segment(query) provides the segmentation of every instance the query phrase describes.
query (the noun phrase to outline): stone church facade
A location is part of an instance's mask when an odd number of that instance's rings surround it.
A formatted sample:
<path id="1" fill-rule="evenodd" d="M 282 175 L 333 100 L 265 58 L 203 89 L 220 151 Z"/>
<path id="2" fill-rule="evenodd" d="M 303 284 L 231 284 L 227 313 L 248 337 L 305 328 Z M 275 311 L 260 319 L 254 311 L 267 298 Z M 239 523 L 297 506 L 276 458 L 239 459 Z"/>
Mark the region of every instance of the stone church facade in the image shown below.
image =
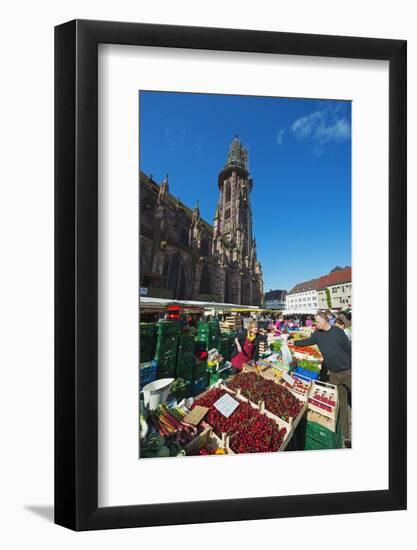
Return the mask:
<path id="1" fill-rule="evenodd" d="M 261 265 L 257 258 L 256 243 L 252 230 L 252 215 L 250 196 L 253 184 L 248 171 L 248 152 L 236 136 L 230 147 L 226 163 L 218 177 L 219 196 L 213 226 L 201 218 L 198 202 L 192 209 L 169 193 L 168 177 L 159 185 L 151 177 L 140 171 L 140 272 L 142 293 L 151 296 L 183 300 L 211 301 L 247 305 L 262 305 L 263 278 Z"/>

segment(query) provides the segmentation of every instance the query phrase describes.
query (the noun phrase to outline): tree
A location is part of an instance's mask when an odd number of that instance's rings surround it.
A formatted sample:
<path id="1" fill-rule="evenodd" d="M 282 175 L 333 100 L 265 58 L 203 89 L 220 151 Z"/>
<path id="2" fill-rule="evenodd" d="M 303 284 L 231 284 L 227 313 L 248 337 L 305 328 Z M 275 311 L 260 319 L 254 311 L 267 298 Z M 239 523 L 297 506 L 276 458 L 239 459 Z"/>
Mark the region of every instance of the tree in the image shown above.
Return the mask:
<path id="1" fill-rule="evenodd" d="M 332 307 L 331 302 L 331 298 L 330 291 L 327 287 L 326 290 L 326 297 L 327 305 L 329 309 Z"/>

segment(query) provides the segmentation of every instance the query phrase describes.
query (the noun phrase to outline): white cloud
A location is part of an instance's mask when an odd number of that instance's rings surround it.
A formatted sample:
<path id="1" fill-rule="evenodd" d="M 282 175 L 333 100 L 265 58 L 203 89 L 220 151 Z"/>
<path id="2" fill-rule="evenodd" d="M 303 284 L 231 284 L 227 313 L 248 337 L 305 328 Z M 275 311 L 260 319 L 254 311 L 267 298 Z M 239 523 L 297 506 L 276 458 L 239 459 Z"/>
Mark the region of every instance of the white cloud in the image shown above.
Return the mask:
<path id="1" fill-rule="evenodd" d="M 284 135 L 285 133 L 285 129 L 282 129 L 278 131 L 277 138 L 277 142 L 280 146 L 283 142 Z"/>
<path id="2" fill-rule="evenodd" d="M 326 108 L 314 112 L 306 116 L 301 117 L 292 124 L 291 129 L 294 135 L 299 139 L 303 139 L 310 138 L 322 145 L 332 141 L 342 141 L 350 138 L 351 129 L 348 120 L 343 116 L 341 116 L 340 109 L 336 108 Z"/>
<path id="3" fill-rule="evenodd" d="M 324 115 L 322 111 L 316 111 L 307 116 L 301 117 L 295 121 L 291 127 L 291 129 L 296 136 L 300 139 L 304 139 L 312 135 L 314 131 L 317 126 L 322 120 Z"/>
<path id="4" fill-rule="evenodd" d="M 182 128 L 172 127 L 168 126 L 170 127 L 165 127 L 164 132 L 164 136 L 170 148 L 173 149 L 184 144 L 185 138 L 185 130 Z"/>
<path id="5" fill-rule="evenodd" d="M 321 125 L 316 129 L 315 136 L 321 144 L 323 144 L 331 140 L 337 140 L 339 141 L 351 138 L 350 137 L 350 126 L 346 119 L 343 118 L 335 121 L 332 125 Z"/>

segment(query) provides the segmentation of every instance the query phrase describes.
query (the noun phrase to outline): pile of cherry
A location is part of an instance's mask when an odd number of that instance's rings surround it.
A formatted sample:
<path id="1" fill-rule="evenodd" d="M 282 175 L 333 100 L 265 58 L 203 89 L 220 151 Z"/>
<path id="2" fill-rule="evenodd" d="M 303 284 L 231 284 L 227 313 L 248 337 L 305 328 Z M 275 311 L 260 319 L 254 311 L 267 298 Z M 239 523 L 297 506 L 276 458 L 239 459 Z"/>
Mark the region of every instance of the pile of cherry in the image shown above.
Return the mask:
<path id="1" fill-rule="evenodd" d="M 290 417 L 294 419 L 298 416 L 304 404 L 285 388 L 271 380 L 266 379 L 254 373 L 243 373 L 235 376 L 227 383 L 228 387 L 234 391 L 240 388 L 242 395 L 251 401 L 255 403 L 263 401 L 267 410 L 279 417 L 288 422 Z"/>
<path id="2" fill-rule="evenodd" d="M 213 388 L 207 392 L 204 396 L 195 401 L 193 406 L 198 405 L 210 408 L 204 420 L 211 426 L 216 434 L 221 437 L 222 433 L 227 433 L 230 437 L 230 447 L 233 452 L 240 453 L 274 452 L 279 450 L 283 442 L 286 432 L 286 428 L 280 428 L 278 424 L 252 407 L 249 403 L 241 402 L 232 414 L 227 418 L 213 406 L 215 402 L 227 392 L 218 388 Z"/>

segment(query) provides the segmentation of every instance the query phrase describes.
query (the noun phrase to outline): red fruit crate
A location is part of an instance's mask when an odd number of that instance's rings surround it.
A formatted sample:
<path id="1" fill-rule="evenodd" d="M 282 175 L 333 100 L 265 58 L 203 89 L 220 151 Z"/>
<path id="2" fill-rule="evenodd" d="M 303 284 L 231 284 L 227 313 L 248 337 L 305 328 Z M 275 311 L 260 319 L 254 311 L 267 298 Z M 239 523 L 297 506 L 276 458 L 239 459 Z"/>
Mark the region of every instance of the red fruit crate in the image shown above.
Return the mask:
<path id="1" fill-rule="evenodd" d="M 260 412 L 260 414 L 264 414 L 269 418 L 277 423 L 279 429 L 285 428 L 286 432 L 281 445 L 277 452 L 281 452 L 285 450 L 293 434 L 294 424 L 285 422 L 284 420 L 271 413 L 270 411 L 266 410 L 263 403 L 256 404 L 243 396 L 239 391 L 235 392 L 226 386 L 219 381 L 209 389 L 217 388 L 227 392 L 237 400 L 243 402 L 249 403 L 252 407 Z M 222 440 L 224 443 L 228 454 L 235 454 L 229 445 L 230 441 L 230 437 L 226 434 L 222 434 Z M 196 399 L 204 396 L 209 390 L 199 395 Z M 305 411 L 304 406 L 302 411 Z M 205 423 L 208 427 L 210 426 Z"/>
<path id="2" fill-rule="evenodd" d="M 239 389 L 236 393 L 227 388 L 223 388 L 230 392 L 234 393 L 235 397 L 244 402 L 250 403 L 252 407 L 258 410 L 261 414 L 265 414 L 269 418 L 277 423 L 280 429 L 285 427 L 286 433 L 283 442 L 278 452 L 284 451 L 288 444 L 293 434 L 294 428 L 294 422 L 286 422 L 266 409 L 263 402 L 256 404 L 251 401 L 241 394 Z"/>
<path id="3" fill-rule="evenodd" d="M 319 381 L 314 381 L 310 390 L 308 401 L 308 420 L 318 423 L 321 425 L 334 432 L 336 431 L 339 406 L 338 391 L 336 386 L 331 384 Z M 310 413 L 316 413 L 313 415 Z"/>
<path id="4" fill-rule="evenodd" d="M 290 382 L 285 380 L 285 376 L 280 379 L 275 380 L 287 389 L 297 397 L 299 396 L 308 397 L 311 389 L 312 383 L 311 379 L 302 375 L 293 373 L 287 375 L 295 382 L 292 386 Z"/>
<path id="5" fill-rule="evenodd" d="M 308 404 L 307 397 L 297 393 L 289 392 L 297 399 L 302 403 L 301 409 L 296 418 L 290 418 L 288 423 L 291 427 L 294 432 L 301 420 L 304 416 L 307 410 Z M 271 417 L 284 422 L 281 418 L 270 412 L 265 409 Z M 264 403 L 261 401 L 261 406 L 265 407 Z"/>

